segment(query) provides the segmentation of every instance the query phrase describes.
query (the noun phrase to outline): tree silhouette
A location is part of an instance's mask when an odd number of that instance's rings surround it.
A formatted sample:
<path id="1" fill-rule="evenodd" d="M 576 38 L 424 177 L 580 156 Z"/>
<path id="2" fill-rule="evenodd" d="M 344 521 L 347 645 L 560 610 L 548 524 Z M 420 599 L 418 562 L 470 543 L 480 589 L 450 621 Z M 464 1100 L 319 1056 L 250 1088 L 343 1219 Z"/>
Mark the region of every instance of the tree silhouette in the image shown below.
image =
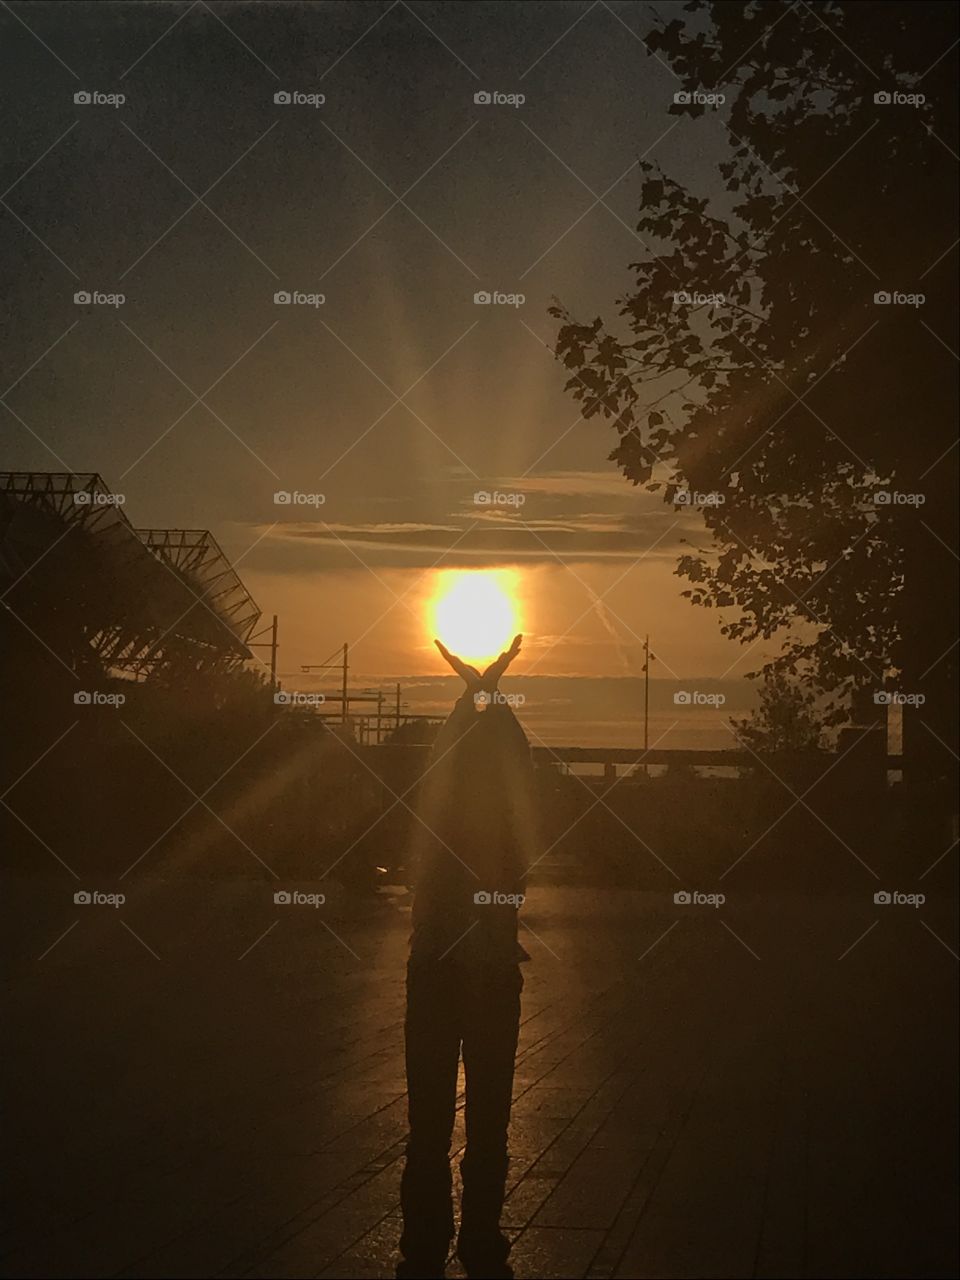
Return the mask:
<path id="1" fill-rule="evenodd" d="M 759 705 L 751 716 L 731 721 L 741 742 L 754 752 L 804 751 L 817 750 L 823 746 L 823 718 L 814 693 L 778 670 L 765 672 L 760 692 Z"/>
<path id="2" fill-rule="evenodd" d="M 647 31 L 646 46 L 679 75 L 677 89 L 693 98 L 670 106 L 673 115 L 707 118 L 727 136 L 728 150 L 708 191 L 692 192 L 652 161 L 641 161 L 640 260 L 630 265 L 634 285 L 618 300 L 620 324 L 580 323 L 559 303 L 557 355 L 573 373 L 566 385 L 588 418 L 608 418 L 620 435 L 611 457 L 633 483 L 662 492 L 678 508 L 689 491 L 718 495 L 702 512 L 713 546 L 678 562 L 694 604 L 725 609 L 722 632 L 747 644 L 777 635 L 783 645 L 770 665 L 782 675 L 800 675 L 834 692 L 833 723 L 851 697 L 865 708 L 885 682 L 927 696 L 914 744 L 934 751 L 937 773 L 950 765 L 947 749 L 954 743 L 957 613 L 952 521 L 956 506 L 954 386 L 955 206 L 955 9 L 940 4 L 725 4 L 683 6 L 695 15 Z M 926 295 L 922 306 L 874 299 L 894 293 Z M 726 95 L 720 108 L 696 101 L 695 93 Z"/>

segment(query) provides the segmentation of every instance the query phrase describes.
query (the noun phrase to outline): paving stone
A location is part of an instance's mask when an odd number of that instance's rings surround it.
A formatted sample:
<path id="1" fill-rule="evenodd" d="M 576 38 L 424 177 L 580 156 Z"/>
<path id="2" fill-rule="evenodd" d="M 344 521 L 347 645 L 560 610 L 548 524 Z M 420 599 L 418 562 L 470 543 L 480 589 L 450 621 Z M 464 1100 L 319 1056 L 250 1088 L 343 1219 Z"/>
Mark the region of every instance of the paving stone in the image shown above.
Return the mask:
<path id="1" fill-rule="evenodd" d="M 530 923 L 549 948 L 528 944 L 504 1225 L 516 1239 L 513 1258 L 518 1277 L 935 1276 L 953 1274 L 955 1025 L 947 1014 L 956 980 L 955 960 L 913 914 L 887 918 L 841 959 L 874 918 L 861 897 L 732 896 L 732 912 L 676 913 L 667 894 L 538 886 L 530 892 Z M 7 1197 L 8 1229 L 0 1239 L 3 1273 L 13 1276 L 368 1277 L 392 1275 L 399 1232 L 398 1190 L 406 1123 L 402 1033 L 408 918 L 394 911 L 344 913 L 335 926 L 359 958 L 297 918 L 250 946 L 268 927 L 263 887 L 212 882 L 138 886 L 136 926 L 157 943 L 158 962 L 108 916 L 89 917 L 38 966 L 36 958 L 65 927 L 48 885 L 18 884 L 6 909 L 18 919 L 3 943 L 12 976 L 7 992 L 8 1061 L 22 1064 L 5 1136 L 19 1174 Z M 955 950 L 950 912 L 935 903 L 923 920 Z M 462 1108 L 454 1132 L 454 1188 L 463 1139 Z"/>

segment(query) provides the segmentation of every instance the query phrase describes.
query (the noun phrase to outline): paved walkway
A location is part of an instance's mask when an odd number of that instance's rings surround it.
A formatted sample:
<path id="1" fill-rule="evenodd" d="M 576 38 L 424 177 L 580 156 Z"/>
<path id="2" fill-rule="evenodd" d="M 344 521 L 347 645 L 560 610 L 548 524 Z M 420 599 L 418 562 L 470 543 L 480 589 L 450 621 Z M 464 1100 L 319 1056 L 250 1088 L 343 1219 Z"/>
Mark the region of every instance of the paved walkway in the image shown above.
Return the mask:
<path id="1" fill-rule="evenodd" d="M 671 895 L 547 886 L 532 890 L 524 918 L 530 930 L 506 1217 L 518 1277 L 911 1276 L 952 1274 L 956 1184 L 953 1170 L 956 942 L 949 901 L 938 906 L 933 885 L 924 908 L 875 907 L 870 893 L 826 902 L 795 898 L 732 900 L 720 908 L 674 905 Z M 3 1273 L 21 1276 L 391 1276 L 399 1227 L 397 1198 L 405 1120 L 402 1063 L 402 981 L 409 905 L 400 895 L 362 908 L 273 905 L 273 885 L 141 881 L 121 907 L 74 905 L 67 878 L 56 883 L 18 882 L 8 894 L 3 945 L 15 974 L 9 986 L 15 1101 L 6 1135 L 18 1170 L 3 1240 Z"/>

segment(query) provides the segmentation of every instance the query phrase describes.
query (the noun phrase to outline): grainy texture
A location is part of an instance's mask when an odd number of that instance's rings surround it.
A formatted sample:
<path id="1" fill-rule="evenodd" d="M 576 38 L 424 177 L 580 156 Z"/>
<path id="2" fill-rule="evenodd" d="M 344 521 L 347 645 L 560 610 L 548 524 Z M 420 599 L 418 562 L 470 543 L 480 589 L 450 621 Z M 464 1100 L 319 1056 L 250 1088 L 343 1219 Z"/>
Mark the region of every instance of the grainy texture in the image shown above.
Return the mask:
<path id="1" fill-rule="evenodd" d="M 887 1276 L 948 1275 L 953 1269 L 952 1075 L 955 1034 L 943 1017 L 956 972 L 949 908 L 877 909 L 869 896 L 736 898 L 719 909 L 674 906 L 671 895 L 541 885 L 524 908 L 525 982 L 506 1221 L 520 1277 Z M 73 907 L 66 889 L 32 880 L 11 886 L 4 946 L 13 969 L 7 1018 L 15 1100 L 6 1130 L 19 1175 L 9 1197 L 2 1269 L 11 1276 L 390 1276 L 399 1229 L 397 1202 L 405 1129 L 402 1024 L 409 899 L 400 895 L 353 909 L 273 907 L 271 885 L 143 881 L 120 910 Z M 78 917 L 80 923 L 38 962 L 37 957 Z"/>

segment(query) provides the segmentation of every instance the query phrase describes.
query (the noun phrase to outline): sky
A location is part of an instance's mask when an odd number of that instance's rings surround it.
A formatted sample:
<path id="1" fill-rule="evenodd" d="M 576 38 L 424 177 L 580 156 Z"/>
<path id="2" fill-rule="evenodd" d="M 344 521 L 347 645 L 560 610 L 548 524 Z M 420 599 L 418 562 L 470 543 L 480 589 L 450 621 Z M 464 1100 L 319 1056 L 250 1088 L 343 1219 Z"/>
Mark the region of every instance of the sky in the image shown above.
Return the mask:
<path id="1" fill-rule="evenodd" d="M 98 471 L 136 526 L 211 528 L 268 619 L 279 615 L 281 673 L 288 688 L 324 687 L 299 671 L 348 642 L 358 685 L 402 681 L 409 710 L 444 711 L 454 691 L 428 632 L 440 572 L 511 568 L 525 644 L 514 670 L 528 697 L 523 713 L 545 741 L 634 745 L 642 741 L 642 642 L 649 632 L 654 655 L 650 738 L 663 746 L 732 746 L 721 710 L 673 702 L 676 690 L 724 691 L 727 712 L 751 705 L 744 674 L 771 655 L 723 639 L 717 613 L 689 606 L 674 571 L 678 554 L 705 541 L 698 519 L 632 487 L 607 459 L 617 437 L 603 421 L 582 422 L 551 349 L 558 328 L 546 309 L 557 298 L 579 318 L 614 317 L 616 300 L 630 285 L 629 264 L 648 252 L 633 230 L 639 193 L 636 159 L 649 156 L 700 193 L 717 195 L 716 167 L 728 150 L 717 112 L 692 121 L 668 114 L 677 78 L 638 38 L 655 6 L 577 3 L 204 4 L 24 4 L 0 11 L 5 120 L 0 281 L 10 302 L 2 325 L 11 386 L 2 399 L 4 469 Z M 476 303 L 476 293 L 500 294 L 512 301 Z M 509 495 L 509 502 L 477 502 L 477 493 Z M 83 291 L 113 301 L 75 302 Z M 477 92 L 507 100 L 475 103 Z"/>

